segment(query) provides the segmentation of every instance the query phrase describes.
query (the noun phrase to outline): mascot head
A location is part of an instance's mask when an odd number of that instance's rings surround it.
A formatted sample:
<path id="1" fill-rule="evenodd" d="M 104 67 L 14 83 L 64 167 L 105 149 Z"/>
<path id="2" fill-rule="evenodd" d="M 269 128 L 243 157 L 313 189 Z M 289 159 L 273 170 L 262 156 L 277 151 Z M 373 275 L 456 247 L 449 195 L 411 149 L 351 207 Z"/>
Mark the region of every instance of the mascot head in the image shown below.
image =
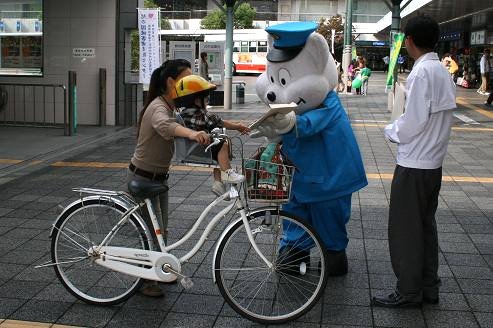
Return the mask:
<path id="1" fill-rule="evenodd" d="M 258 95 L 266 104 L 277 103 L 289 103 L 294 102 L 298 104 L 297 114 L 316 108 L 323 102 L 329 92 L 336 87 L 338 79 L 335 63 L 331 55 L 327 42 L 323 36 L 315 32 L 318 24 L 311 22 L 290 22 L 267 27 L 269 50 L 267 56 L 267 64 L 266 71 L 260 75 L 256 83 L 256 90 Z"/>

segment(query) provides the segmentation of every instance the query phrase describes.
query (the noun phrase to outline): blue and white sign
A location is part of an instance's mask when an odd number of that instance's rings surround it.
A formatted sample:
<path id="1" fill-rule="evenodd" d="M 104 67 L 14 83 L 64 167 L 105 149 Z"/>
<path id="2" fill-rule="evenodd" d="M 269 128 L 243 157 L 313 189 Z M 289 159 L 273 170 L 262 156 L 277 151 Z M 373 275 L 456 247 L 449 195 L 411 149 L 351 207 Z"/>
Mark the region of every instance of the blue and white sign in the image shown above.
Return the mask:
<path id="1" fill-rule="evenodd" d="M 145 84 L 149 84 L 151 76 L 153 71 L 160 66 L 159 35 L 159 9 L 138 9 L 138 16 L 139 38 L 140 47 L 139 78 L 139 82 Z"/>
<path id="2" fill-rule="evenodd" d="M 384 46 L 386 45 L 385 41 L 373 41 L 372 45 L 375 46 Z"/>

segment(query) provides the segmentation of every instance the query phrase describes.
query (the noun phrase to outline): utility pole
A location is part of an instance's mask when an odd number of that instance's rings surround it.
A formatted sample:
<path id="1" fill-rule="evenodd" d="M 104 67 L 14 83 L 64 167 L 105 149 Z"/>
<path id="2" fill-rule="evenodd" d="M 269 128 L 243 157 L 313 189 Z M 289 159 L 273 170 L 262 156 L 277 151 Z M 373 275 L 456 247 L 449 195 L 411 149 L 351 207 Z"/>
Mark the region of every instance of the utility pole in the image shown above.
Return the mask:
<path id="1" fill-rule="evenodd" d="M 226 32 L 225 55 L 224 57 L 225 61 L 225 67 L 224 90 L 224 109 L 232 109 L 232 77 L 233 47 L 233 18 L 234 12 L 237 8 L 244 0 L 224 0 L 224 4 L 226 4 L 226 9 L 223 8 L 223 4 L 221 4 L 216 0 L 212 0 L 226 15 Z"/>
<path id="2" fill-rule="evenodd" d="M 348 78 L 348 67 L 351 61 L 352 51 L 352 0 L 346 0 L 346 17 L 345 21 L 344 40 L 344 47 L 342 60 L 343 78 L 344 85 L 347 86 Z"/>

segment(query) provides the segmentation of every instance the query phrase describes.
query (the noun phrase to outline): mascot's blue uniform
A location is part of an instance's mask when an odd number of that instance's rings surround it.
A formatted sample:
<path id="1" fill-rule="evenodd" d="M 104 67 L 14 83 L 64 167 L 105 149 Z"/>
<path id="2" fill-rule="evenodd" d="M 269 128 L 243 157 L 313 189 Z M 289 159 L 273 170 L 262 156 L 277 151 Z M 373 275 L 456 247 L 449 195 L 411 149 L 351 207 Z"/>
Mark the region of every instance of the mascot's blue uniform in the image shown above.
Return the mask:
<path id="1" fill-rule="evenodd" d="M 282 152 L 296 167 L 293 179 L 290 201 L 282 208 L 308 222 L 319 234 L 327 251 L 326 264 L 328 275 L 342 275 L 348 272 L 346 250 L 348 242 L 346 226 L 351 214 L 351 194 L 368 185 L 360 152 L 347 116 L 336 93 L 332 91 L 338 82 L 336 68 L 326 41 L 321 35 L 316 33 L 317 24 L 312 22 L 289 22 L 272 26 L 265 29 L 269 34 L 269 48 L 267 70 L 257 79 L 256 88 L 260 98 L 267 103 L 285 103 L 296 102 L 298 106 L 293 113 L 277 116 L 266 123 L 262 133 L 273 140 L 282 137 Z M 314 241 L 303 233 L 299 228 L 286 224 L 279 251 L 282 265 L 296 265 L 310 257 L 309 249 Z M 275 128 L 275 138 L 269 124 Z"/>
<path id="2" fill-rule="evenodd" d="M 351 194 L 367 185 L 367 181 L 361 155 L 347 116 L 336 93 L 332 90 L 327 96 L 321 107 L 296 116 L 296 126 L 292 131 L 282 136 L 283 146 L 283 152 L 296 167 L 292 188 L 292 197 L 289 203 L 283 206 L 283 209 L 308 221 L 320 235 L 327 249 L 333 251 L 340 251 L 346 248 L 348 241 L 345 225 L 348 221 L 351 213 Z M 284 246 L 306 239 L 295 229 L 289 228 L 282 242 Z M 307 248 L 312 245 L 306 244 L 297 247 Z"/>

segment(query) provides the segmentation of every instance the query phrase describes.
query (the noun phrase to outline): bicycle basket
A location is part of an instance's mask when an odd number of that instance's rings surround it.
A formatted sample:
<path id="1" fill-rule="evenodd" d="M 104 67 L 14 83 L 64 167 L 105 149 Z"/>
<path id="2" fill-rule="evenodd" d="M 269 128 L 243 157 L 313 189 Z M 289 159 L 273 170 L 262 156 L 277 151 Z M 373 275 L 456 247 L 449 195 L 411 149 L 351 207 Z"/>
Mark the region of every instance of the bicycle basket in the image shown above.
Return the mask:
<path id="1" fill-rule="evenodd" d="M 244 172 L 246 179 L 246 194 L 248 199 L 258 202 L 279 203 L 284 203 L 289 201 L 292 178 L 294 171 L 294 167 L 281 163 L 277 163 L 270 161 L 263 161 L 251 158 L 252 159 L 245 159 L 243 164 Z"/>

